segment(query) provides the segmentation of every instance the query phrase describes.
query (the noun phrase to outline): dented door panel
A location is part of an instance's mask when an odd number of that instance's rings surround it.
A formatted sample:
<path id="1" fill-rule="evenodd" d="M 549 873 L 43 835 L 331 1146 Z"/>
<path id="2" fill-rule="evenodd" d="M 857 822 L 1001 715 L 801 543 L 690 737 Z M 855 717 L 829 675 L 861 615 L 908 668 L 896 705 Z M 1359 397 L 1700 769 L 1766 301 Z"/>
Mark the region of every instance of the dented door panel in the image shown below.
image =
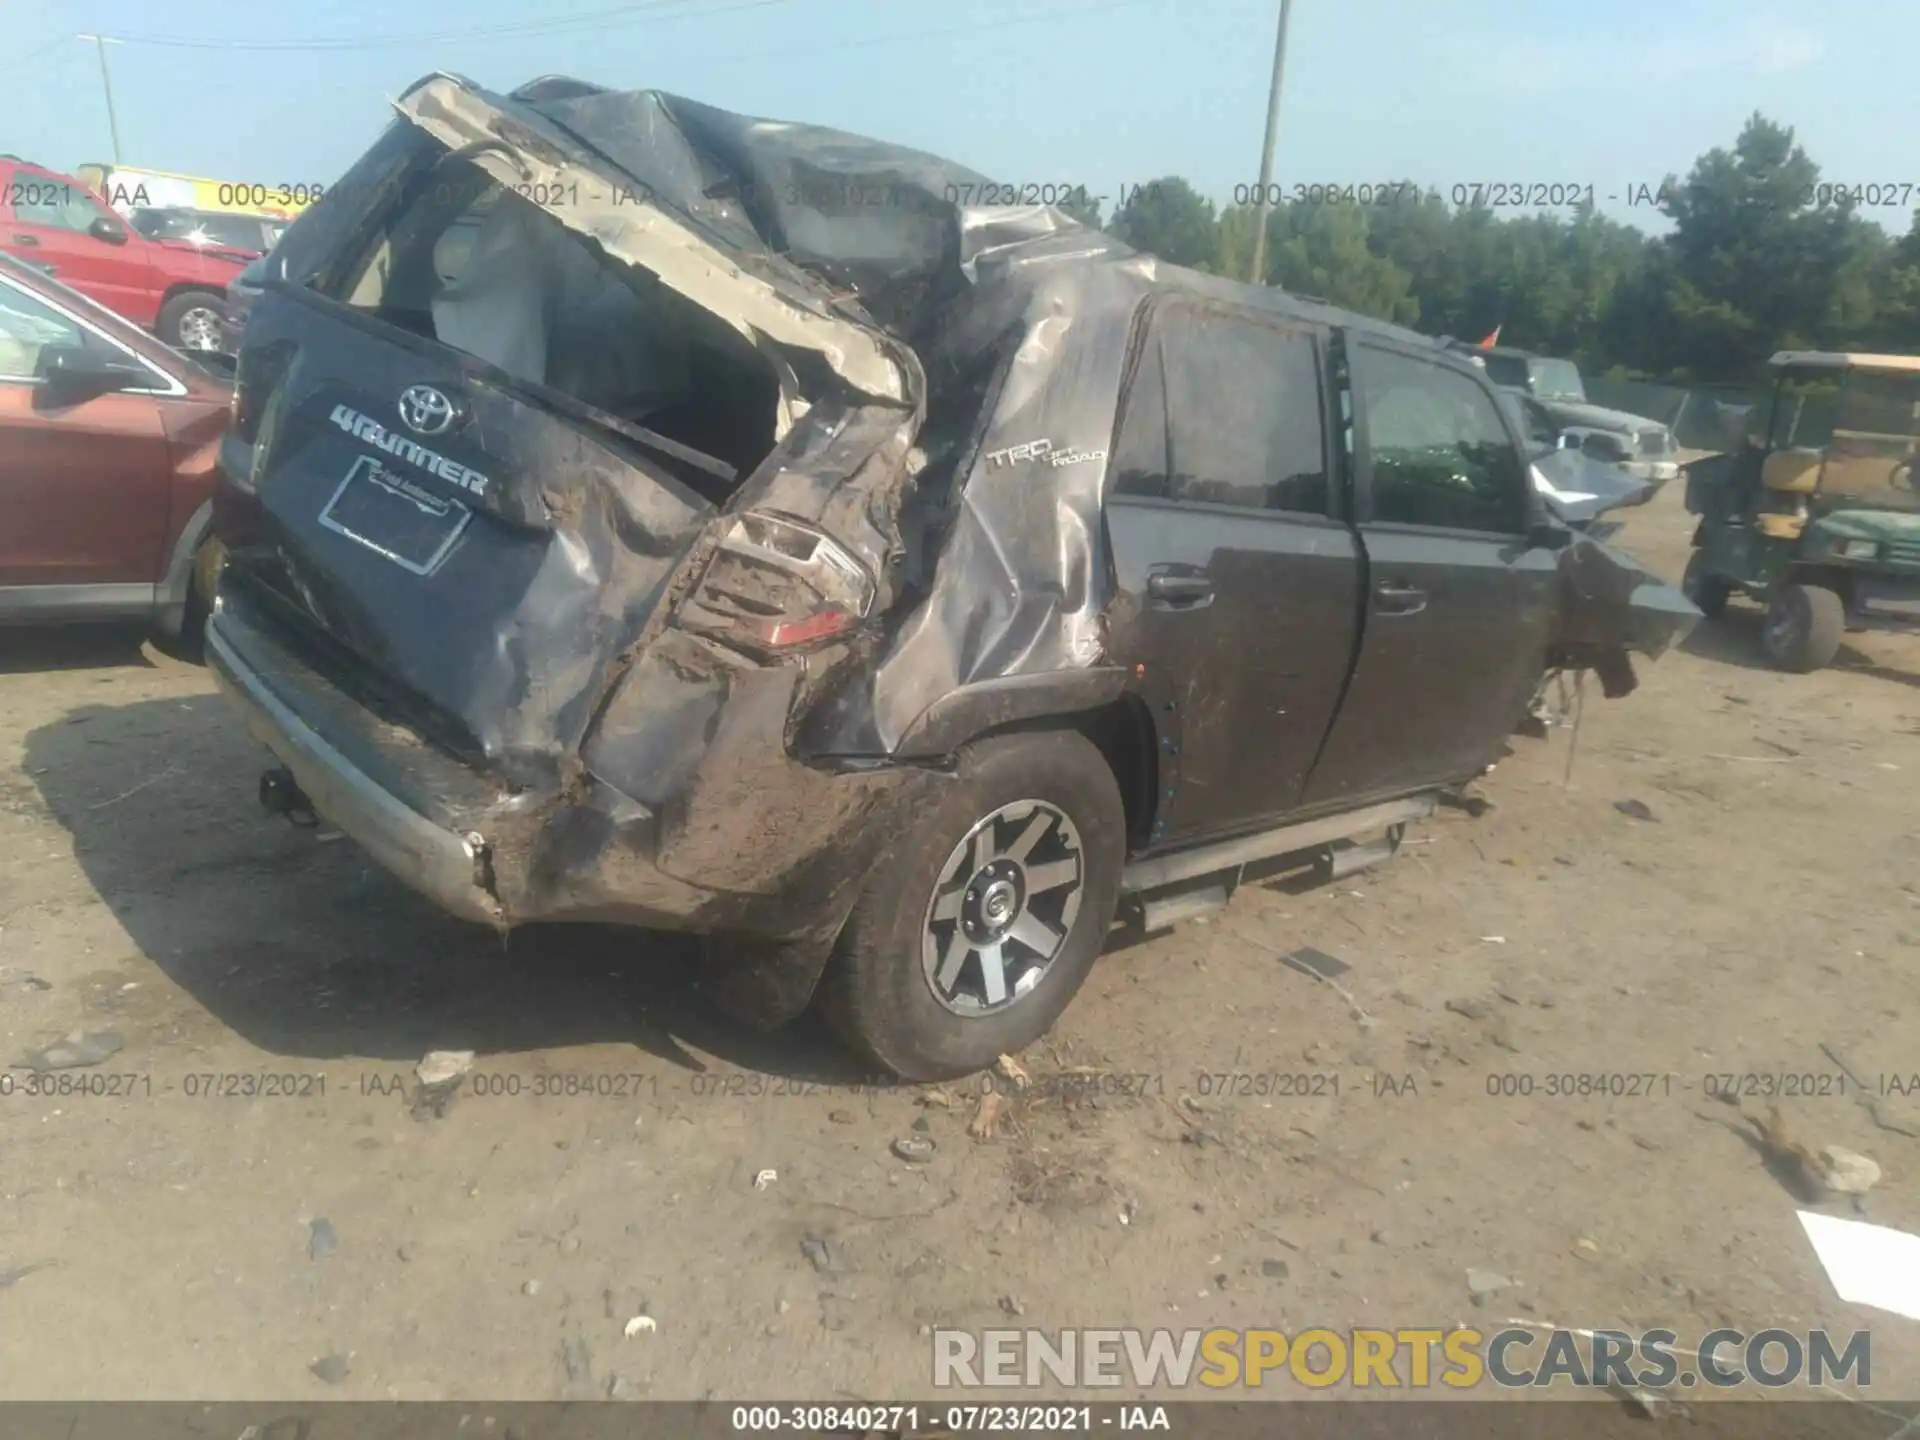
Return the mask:
<path id="1" fill-rule="evenodd" d="M 1359 550 L 1351 530 L 1338 522 L 1257 512 L 1115 499 L 1108 507 L 1119 593 L 1111 613 L 1116 661 L 1137 673 L 1131 687 L 1147 701 L 1161 739 L 1159 803 L 1151 840 L 1162 846 L 1251 827 L 1295 809 L 1331 719 L 1351 660 L 1360 572 Z M 1156 594 L 1156 580 L 1192 577 L 1203 587 L 1193 598 Z"/>

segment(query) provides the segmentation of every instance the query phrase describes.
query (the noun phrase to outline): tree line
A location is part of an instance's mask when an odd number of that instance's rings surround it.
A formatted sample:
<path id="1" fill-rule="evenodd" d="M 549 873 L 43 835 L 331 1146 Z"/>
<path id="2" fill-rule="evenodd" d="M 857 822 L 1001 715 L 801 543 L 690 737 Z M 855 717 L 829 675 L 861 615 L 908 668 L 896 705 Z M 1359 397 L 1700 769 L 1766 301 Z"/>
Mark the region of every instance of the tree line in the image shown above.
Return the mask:
<path id="1" fill-rule="evenodd" d="M 1685 177 L 1669 176 L 1643 199 L 1673 222 L 1670 233 L 1657 237 L 1597 213 L 1590 193 L 1565 211 L 1507 212 L 1469 196 L 1465 204 L 1411 184 L 1353 197 L 1330 186 L 1324 199 L 1282 200 L 1270 211 L 1265 283 L 1428 333 L 1478 340 L 1499 328 L 1501 343 L 1576 359 L 1587 372 L 1691 386 L 1749 385 L 1762 378 L 1768 356 L 1780 349 L 1867 350 L 1920 353 L 1920 208 L 1897 240 L 1863 212 L 1890 204 L 1920 207 L 1920 191 L 1898 185 L 1859 187 L 1828 183 L 1788 128 L 1755 113 L 1731 146 L 1701 154 Z M 1080 218 L 1172 263 L 1248 279 L 1259 215 L 1254 205 L 1217 206 L 1178 175 L 1135 187 L 1109 218 L 1090 202 L 1067 206 Z"/>

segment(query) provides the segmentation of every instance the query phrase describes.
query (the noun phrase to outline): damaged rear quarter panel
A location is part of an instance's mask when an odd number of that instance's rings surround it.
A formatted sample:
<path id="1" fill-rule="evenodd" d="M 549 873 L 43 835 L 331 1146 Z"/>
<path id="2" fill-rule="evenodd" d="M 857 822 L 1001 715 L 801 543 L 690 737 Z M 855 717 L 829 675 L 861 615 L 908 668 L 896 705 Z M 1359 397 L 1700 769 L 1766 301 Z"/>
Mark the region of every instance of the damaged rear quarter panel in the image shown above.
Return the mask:
<path id="1" fill-rule="evenodd" d="M 1017 677 L 1086 670 L 1105 655 L 1102 613 L 1110 597 L 1101 499 L 1133 312 L 1146 293 L 1148 267 L 1132 264 L 1086 266 L 1040 262 L 1013 274 L 984 274 L 980 288 L 947 323 L 962 341 L 1011 347 L 1002 384 L 987 400 L 992 409 L 952 486 L 931 589 L 899 623 L 880 657 L 850 682 L 855 689 L 810 728 L 810 747 L 834 754 L 894 754 L 934 705 L 956 706 L 955 693 Z M 998 458 L 1005 452 L 1044 438 L 1054 454 L 1081 457 L 1064 464 L 1039 451 L 1014 462 Z M 969 304 L 981 311 L 984 333 L 970 336 Z M 1024 302 L 1007 315 L 1008 290 Z"/>
<path id="2" fill-rule="evenodd" d="M 805 765 L 791 757 L 790 731 L 796 717 L 872 651 L 866 636 L 775 659 L 761 659 L 681 630 L 671 620 L 671 606 L 702 574 L 714 546 L 713 529 L 685 560 L 670 597 L 624 663 L 582 750 L 587 771 L 658 814 L 656 865 L 691 884 L 768 896 L 798 882 L 797 871 L 817 867 L 822 852 L 841 852 L 829 866 L 836 883 L 861 869 L 853 852 L 877 806 L 917 778 L 897 772 L 848 773 Z M 902 489 L 911 479 L 907 465 L 913 418 L 892 407 L 843 408 L 824 403 L 815 407 L 727 508 L 778 513 L 825 530 L 881 582 L 876 615 L 892 602 L 901 544 L 896 518 Z"/>

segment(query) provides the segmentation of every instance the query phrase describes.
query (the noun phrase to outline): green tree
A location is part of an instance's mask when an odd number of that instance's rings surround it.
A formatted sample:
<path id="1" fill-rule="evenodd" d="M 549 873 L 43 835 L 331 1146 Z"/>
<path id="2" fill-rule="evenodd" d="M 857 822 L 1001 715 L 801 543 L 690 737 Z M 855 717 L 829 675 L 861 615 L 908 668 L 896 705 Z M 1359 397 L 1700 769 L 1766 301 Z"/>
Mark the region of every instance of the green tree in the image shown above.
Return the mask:
<path id="1" fill-rule="evenodd" d="M 1174 264 L 1210 271 L 1219 263 L 1219 235 L 1215 205 L 1179 176 L 1167 176 L 1130 189 L 1117 209 L 1108 230 L 1127 244 Z"/>
<path id="2" fill-rule="evenodd" d="M 1678 323 L 1673 362 L 1693 373 L 1757 377 L 1774 348 L 1838 343 L 1873 324 L 1872 279 L 1884 262 L 1885 236 L 1846 205 L 1818 205 L 1820 169 L 1796 142 L 1793 131 L 1757 113 L 1748 119 L 1731 150 L 1717 147 L 1699 158 L 1685 181 L 1668 180 L 1662 209 L 1675 225 L 1666 245 L 1674 260 L 1674 282 L 1664 297 Z"/>
<path id="3" fill-rule="evenodd" d="M 1291 203 L 1274 211 L 1274 238 L 1270 242 L 1269 276 L 1273 282 L 1294 293 L 1315 297 L 1375 318 L 1410 326 L 1420 320 L 1420 303 L 1412 293 L 1412 275 L 1389 258 L 1375 253 L 1369 242 L 1366 210 L 1353 205 L 1315 205 Z"/>
<path id="4" fill-rule="evenodd" d="M 1419 301 L 1420 323 L 1429 333 L 1467 335 L 1471 323 L 1464 315 L 1474 259 L 1468 247 L 1469 238 L 1454 210 L 1436 193 L 1408 184 L 1388 203 L 1366 209 L 1370 249 L 1387 258 L 1409 275 L 1412 291 Z M 1482 335 L 1498 321 L 1490 321 L 1472 336 Z"/>
<path id="5" fill-rule="evenodd" d="M 1214 272 L 1232 279 L 1243 281 L 1249 280 L 1258 216 L 1257 207 L 1229 205 L 1221 210 L 1217 223 L 1216 256 Z M 1272 236 L 1270 228 L 1268 266 L 1271 271 Z M 1269 275 L 1266 283 L 1272 283 Z"/>
<path id="6" fill-rule="evenodd" d="M 1058 204 L 1057 208 L 1082 224 L 1096 230 L 1103 229 L 1101 202 L 1088 194 L 1084 186 L 1077 188 L 1069 199 Z"/>
<path id="7" fill-rule="evenodd" d="M 1898 241 L 1820 188 L 1820 170 L 1786 127 L 1755 113 L 1732 143 L 1699 156 L 1684 180 L 1669 175 L 1657 197 L 1673 231 L 1659 240 L 1583 205 L 1564 213 L 1515 214 L 1487 207 L 1460 207 L 1411 185 L 1386 204 L 1281 204 L 1269 213 L 1265 282 L 1428 332 L 1475 340 L 1500 326 L 1503 342 L 1576 359 L 1591 373 L 1614 372 L 1691 384 L 1749 383 L 1782 348 L 1881 349 L 1920 354 L 1920 211 Z M 1170 176 L 1124 194 L 1108 228 L 1134 246 L 1178 263 L 1245 280 L 1251 264 L 1259 212 L 1249 205 L 1217 209 L 1182 178 Z"/>

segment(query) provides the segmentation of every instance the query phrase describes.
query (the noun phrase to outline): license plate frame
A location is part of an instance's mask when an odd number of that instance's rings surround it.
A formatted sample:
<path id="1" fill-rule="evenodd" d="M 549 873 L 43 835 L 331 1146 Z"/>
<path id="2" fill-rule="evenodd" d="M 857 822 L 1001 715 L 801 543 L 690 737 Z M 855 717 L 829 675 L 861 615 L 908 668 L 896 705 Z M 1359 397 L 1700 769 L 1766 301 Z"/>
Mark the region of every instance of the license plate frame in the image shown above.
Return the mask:
<path id="1" fill-rule="evenodd" d="M 322 526 L 369 549 L 418 577 L 429 577 L 441 567 L 473 517 L 469 506 L 438 494 L 372 456 L 359 455 L 317 516 Z M 426 533 L 412 544 L 390 531 L 411 518 Z M 383 536 L 375 522 L 383 513 L 396 524 Z"/>

